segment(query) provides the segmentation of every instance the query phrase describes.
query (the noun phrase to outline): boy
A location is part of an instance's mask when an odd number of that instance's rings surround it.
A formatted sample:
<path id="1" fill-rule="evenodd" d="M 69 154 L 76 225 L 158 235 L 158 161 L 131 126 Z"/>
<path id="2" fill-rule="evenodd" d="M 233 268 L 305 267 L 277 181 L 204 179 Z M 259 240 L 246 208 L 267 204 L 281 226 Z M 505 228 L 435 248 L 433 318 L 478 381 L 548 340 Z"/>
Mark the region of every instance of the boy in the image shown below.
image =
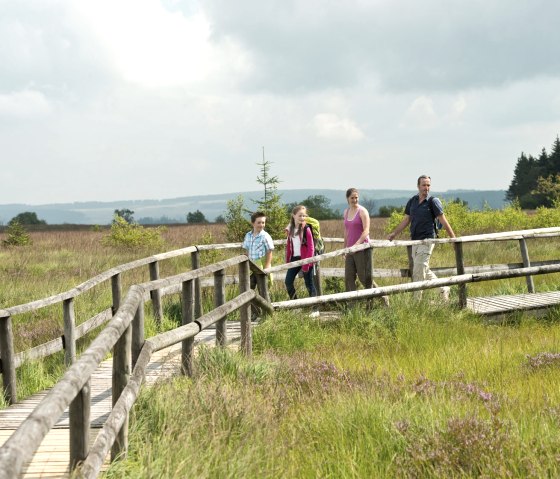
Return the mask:
<path id="1" fill-rule="evenodd" d="M 266 215 L 262 212 L 256 212 L 251 215 L 251 221 L 253 229 L 246 234 L 242 246 L 247 252 L 249 259 L 258 264 L 264 269 L 271 267 L 272 259 L 272 251 L 274 247 L 273 241 L 270 235 L 264 230 L 266 223 Z M 250 279 L 250 285 L 253 290 L 257 284 L 257 280 L 255 275 L 251 272 Z M 256 319 L 257 313 L 253 308 L 252 319 Z"/>

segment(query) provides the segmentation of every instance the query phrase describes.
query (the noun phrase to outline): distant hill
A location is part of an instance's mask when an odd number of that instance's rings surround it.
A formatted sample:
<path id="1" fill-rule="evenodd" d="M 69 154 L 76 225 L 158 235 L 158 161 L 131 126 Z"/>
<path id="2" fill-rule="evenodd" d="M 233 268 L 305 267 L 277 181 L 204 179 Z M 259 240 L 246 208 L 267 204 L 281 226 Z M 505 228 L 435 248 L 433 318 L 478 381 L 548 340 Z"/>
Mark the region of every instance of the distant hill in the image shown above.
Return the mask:
<path id="1" fill-rule="evenodd" d="M 187 213 L 200 210 L 210 222 L 226 211 L 227 201 L 240 195 L 244 197 L 246 206 L 250 209 L 255 205 L 252 200 L 259 199 L 262 195 L 262 191 L 230 193 L 213 195 L 195 196 L 157 200 L 152 199 L 102 202 L 79 202 L 41 205 L 13 204 L 0 205 L 0 223 L 5 224 L 12 218 L 22 212 L 29 211 L 36 212 L 39 218 L 44 220 L 49 224 L 110 224 L 115 209 L 129 209 L 134 211 L 134 218 L 138 221 L 144 218 L 152 218 L 156 220 L 163 218 L 184 223 Z M 443 192 L 434 192 L 433 194 L 447 200 L 458 198 L 467 202 L 471 209 L 481 209 L 486 204 L 495 209 L 501 209 L 505 204 L 505 190 L 480 191 L 476 190 L 450 190 Z M 331 207 L 342 212 L 346 205 L 344 190 L 307 190 L 279 190 L 283 201 L 288 203 L 301 201 L 312 195 L 323 195 L 331 201 Z M 361 189 L 360 194 L 362 199 L 366 198 L 374 200 L 376 208 L 389 205 L 400 206 L 405 204 L 409 197 L 415 194 L 415 190 L 371 190 Z"/>

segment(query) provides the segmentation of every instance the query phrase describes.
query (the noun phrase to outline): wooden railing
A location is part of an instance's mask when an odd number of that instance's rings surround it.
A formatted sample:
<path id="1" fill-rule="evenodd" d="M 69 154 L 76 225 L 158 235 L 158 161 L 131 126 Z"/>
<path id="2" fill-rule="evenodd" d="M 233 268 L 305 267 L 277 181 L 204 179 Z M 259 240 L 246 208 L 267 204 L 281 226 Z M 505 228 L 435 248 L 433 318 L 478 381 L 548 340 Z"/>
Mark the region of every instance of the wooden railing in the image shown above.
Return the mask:
<path id="1" fill-rule="evenodd" d="M 114 459 L 127 452 L 128 414 L 145 374 L 145 369 L 150 357 L 154 352 L 182 341 L 182 372 L 187 375 L 192 373 L 192 365 L 194 337 L 210 325 L 216 324 L 216 340 L 218 345 L 226 345 L 225 319 L 227 315 L 236 310 L 240 310 L 241 334 L 241 350 L 250 355 L 252 349 L 249 303 L 253 302 L 270 314 L 272 309 L 267 301 L 260 298 L 255 291 L 250 289 L 249 270 L 265 279 L 258 282 L 266 287 L 266 276 L 260 268 L 249 261 L 245 254 L 215 264 L 170 277 L 132 286 L 112 319 L 82 355 L 74 361 L 60 380 L 0 449 L 0 478 L 13 478 L 19 475 L 25 462 L 30 460 L 42 440 L 67 408 L 69 408 L 70 438 L 70 463 L 72 468 L 84 461 L 83 477 L 95 477 L 109 450 Z M 182 326 L 144 341 L 144 303 L 146 294 L 164 287 L 178 284 L 182 287 Z M 89 434 L 91 394 L 89 383 L 92 374 L 112 349 L 113 355 L 112 395 L 114 407 L 101 433 L 92 447 L 91 458 L 89 448 Z M 214 276 L 215 309 L 196 319 L 194 303 L 196 281 L 210 273 Z M 225 303 L 225 269 L 238 265 L 239 271 L 239 296 Z"/>
<path id="2" fill-rule="evenodd" d="M 128 415 L 145 375 L 146 366 L 153 353 L 172 344 L 182 343 L 181 365 L 184 374 L 192 374 L 192 354 L 195 335 L 215 323 L 217 345 L 224 345 L 226 341 L 225 319 L 231 312 L 239 310 L 241 322 L 241 350 L 249 356 L 252 349 L 249 303 L 255 303 L 269 313 L 276 310 L 334 302 L 349 301 L 449 285 L 459 285 L 460 304 L 464 306 L 467 283 L 515 277 L 526 277 L 529 290 L 533 289 L 531 275 L 560 272 L 560 263 L 531 265 L 526 239 L 560 236 L 560 228 L 543 229 L 420 241 L 372 241 L 368 244 L 338 250 L 263 271 L 242 255 L 200 268 L 200 262 L 193 260 L 191 271 L 166 278 L 158 278 L 158 269 L 151 266 L 151 281 L 132 286 L 122 302 L 119 275 L 125 270 L 183 254 L 196 254 L 201 247 L 192 247 L 148 258 L 112 269 L 67 292 L 46 299 L 0 311 L 0 334 L 4 385 L 15 382 L 15 374 L 6 382 L 8 369 L 15 369 L 15 354 L 9 361 L 4 358 L 11 351 L 11 315 L 62 302 L 65 322 L 64 339 L 68 369 L 62 378 L 0 449 L 0 478 L 16 477 L 49 431 L 68 407 L 70 418 L 71 467 L 83 462 L 80 474 L 84 477 L 95 477 L 110 449 L 113 459 L 127 452 Z M 455 250 L 456 266 L 447 268 L 454 276 L 440 279 L 275 303 L 269 303 L 266 273 L 279 273 L 293 266 L 319 262 L 353 252 L 380 248 L 409 247 L 419 243 L 453 243 Z M 84 352 L 76 359 L 75 338 L 90 326 L 83 326 L 79 333 L 71 326 L 74 321 L 72 301 L 78 294 L 108 279 L 112 280 L 113 304 L 110 319 L 95 317 L 99 324 L 108 321 L 107 325 Z M 112 349 L 113 353 L 113 410 L 90 451 L 88 440 L 90 405 L 90 376 Z M 466 273 L 462 246 L 469 243 L 513 240 L 519 242 L 523 264 L 487 265 L 490 271 Z M 157 309 L 157 298 L 172 292 L 180 292 L 182 301 L 182 326 L 148 339 L 144 339 L 144 303 L 149 297 Z M 197 314 L 197 287 L 208 274 L 213 276 L 214 300 L 215 309 L 203 315 L 201 307 Z M 226 269 L 238 266 L 239 295 L 229 302 L 225 301 Z M 249 287 L 249 270 L 257 274 L 260 296 Z M 239 244 L 215 245 L 213 249 L 240 248 Z M 391 270 L 399 276 L 403 276 L 403 270 Z M 340 239 L 330 239 L 331 243 L 340 243 Z M 11 397 L 15 398 L 15 387 Z"/>
<path id="3" fill-rule="evenodd" d="M 200 268 L 200 253 L 208 250 L 235 249 L 240 250 L 241 243 L 229 243 L 227 244 L 191 246 L 185 248 L 151 256 L 112 268 L 67 291 L 42 299 L 0 310 L 0 371 L 2 375 L 4 396 L 9 405 L 17 401 L 16 369 L 25 361 L 37 360 L 64 350 L 66 366 L 72 364 L 76 356 L 76 341 L 94 329 L 108 322 L 117 310 L 120 304 L 122 295 L 122 274 L 148 265 L 150 280 L 155 281 L 159 280 L 159 265 L 161 261 L 190 254 L 192 271 Z M 14 316 L 34 311 L 58 304 L 62 305 L 63 335 L 48 342 L 22 352 L 15 352 L 12 320 Z M 111 283 L 112 305 L 77 326 L 74 307 L 76 297 L 108 281 Z M 163 317 L 162 300 L 163 295 L 178 291 L 176 287 L 163 292 L 159 287 L 145 293 L 145 299 L 151 299 L 155 318 L 159 320 Z M 194 299 L 195 317 L 202 316 L 202 302 L 201 287 L 211 286 L 211 282 L 197 277 L 194 281 Z M 279 240 L 276 244 L 283 244 Z"/>
<path id="4" fill-rule="evenodd" d="M 466 273 L 477 275 L 488 272 L 508 270 L 518 270 L 524 268 L 525 273 L 520 275 L 526 278 L 528 292 L 535 293 L 532 276 L 540 273 L 542 267 L 542 274 L 552 272 L 548 266 L 553 266 L 560 263 L 560 259 L 536 262 L 531 262 L 528 249 L 527 240 L 532 239 L 556 237 L 560 237 L 560 227 L 535 229 L 475 235 L 452 238 L 395 241 L 381 240 L 372 240 L 367 244 L 341 249 L 315 257 L 273 267 L 264 271 L 268 273 L 277 273 L 282 272 L 292 267 L 306 264 L 315 263 L 356 251 L 367 250 L 369 254 L 374 255 L 374 250 L 384 248 L 406 247 L 408 252 L 409 269 L 372 269 L 370 275 L 380 277 L 411 277 L 412 265 L 412 257 L 411 252 L 412 246 L 420 244 L 452 244 L 454 248 L 456 265 L 442 268 L 430 268 L 437 274 L 462 275 Z M 463 245 L 499 241 L 518 241 L 520 250 L 521 263 L 496 264 L 477 266 L 466 266 L 464 256 Z M 393 294 L 392 291 L 404 292 L 431 288 L 432 283 L 425 281 L 394 289 L 388 289 L 389 293 L 381 293 L 378 295 Z M 467 284 L 470 280 L 463 280 L 456 283 L 459 287 L 459 306 L 465 308 L 467 301 Z M 303 305 L 312 305 L 321 303 L 321 299 L 306 298 L 305 300 L 295 300 L 281 304 L 292 304 L 294 308 Z M 330 269 L 322 268 L 322 275 L 344 277 L 344 269 Z M 339 293 L 337 300 L 342 302 L 345 293 Z M 444 278 L 442 284 L 438 283 L 438 287 L 447 285 Z M 353 293 L 347 293 L 348 298 L 353 298 Z M 333 240 L 342 244 L 343 240 L 337 239 Z"/>
<path id="5" fill-rule="evenodd" d="M 7 403 L 14 403 L 17 397 L 16 370 L 24 361 L 40 359 L 65 349 L 65 364 L 71 365 L 76 356 L 76 341 L 92 330 L 108 322 L 120 304 L 122 293 L 121 279 L 122 273 L 149 265 L 150 280 L 155 281 L 159 280 L 159 263 L 164 260 L 190 254 L 192 271 L 200 268 L 200 252 L 215 250 L 240 250 L 241 243 L 227 243 L 225 244 L 192 246 L 134 261 L 108 270 L 67 291 L 47 298 L 0 310 L 0 369 L 3 381 L 3 393 Z M 343 268 L 320 268 L 321 261 L 341 256 L 346 253 L 366 249 L 373 255 L 375 250 L 382 248 L 407 247 L 410 268 L 394 269 L 372 269 L 372 277 L 410 277 L 412 268 L 410 251 L 413 245 L 418 243 L 453 244 L 455 249 L 456 265 L 442 268 L 431 268 L 436 274 L 446 276 L 467 273 L 476 273 L 532 266 L 541 266 L 557 263 L 557 260 L 530 262 L 527 239 L 560 236 L 560 228 L 544 228 L 540 229 L 467 236 L 451 239 L 437 239 L 420 241 L 402 241 L 372 240 L 369 244 L 338 250 L 308 259 L 269 268 L 266 272 L 281 275 L 290 267 L 316 262 L 316 282 L 318 294 L 322 295 L 322 276 L 344 277 Z M 12 316 L 40 309 L 55 304 L 62 304 L 63 332 L 62 336 L 23 352 L 15 353 L 12 325 Z M 463 245 L 490 241 L 519 241 L 521 263 L 498 264 L 477 266 L 465 266 Z M 76 297 L 109 280 L 111 284 L 112 305 L 76 327 L 74 303 Z M 146 299 L 151 299 L 156 320 L 163 317 L 161 296 L 179 292 L 181 285 L 166 285 L 146 292 Z M 202 316 L 202 304 L 201 287 L 212 286 L 211 280 L 195 279 L 194 301 L 195 317 Z M 466 305 L 467 290 L 464 284 L 459 286 L 459 297 L 461 308 Z M 526 275 L 527 288 L 530 293 L 535 291 L 532 275 Z M 343 240 L 338 238 L 325 238 L 325 243 L 335 245 L 343 244 Z M 235 276 L 226 276 L 225 280 L 228 285 L 237 281 Z M 275 245 L 284 245 L 286 240 L 276 240 Z M 262 284 L 261 290 L 266 291 Z"/>

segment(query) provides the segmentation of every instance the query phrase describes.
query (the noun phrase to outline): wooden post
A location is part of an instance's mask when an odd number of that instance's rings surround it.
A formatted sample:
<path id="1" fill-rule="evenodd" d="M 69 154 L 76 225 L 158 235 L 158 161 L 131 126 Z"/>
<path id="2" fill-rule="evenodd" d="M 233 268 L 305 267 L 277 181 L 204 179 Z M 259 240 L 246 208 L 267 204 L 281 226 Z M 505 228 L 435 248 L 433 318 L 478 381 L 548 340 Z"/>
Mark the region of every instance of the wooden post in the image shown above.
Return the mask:
<path id="1" fill-rule="evenodd" d="M 214 306 L 217 307 L 222 305 L 226 302 L 225 293 L 225 270 L 221 269 L 214 273 Z M 226 318 L 223 318 L 215 323 L 216 327 L 216 346 L 225 346 L 227 341 L 226 334 Z"/>
<path id="2" fill-rule="evenodd" d="M 316 291 L 318 296 L 320 296 L 323 294 L 321 277 L 321 273 L 320 262 L 318 262 L 314 264 L 314 272 L 315 272 L 314 276 Z"/>
<path id="3" fill-rule="evenodd" d="M 13 341 L 13 334 L 11 316 L 0 317 L 0 349 L 3 384 L 3 393 L 8 404 L 14 404 L 17 400 L 16 372 L 15 363 L 15 355 Z"/>
<path id="4" fill-rule="evenodd" d="M 163 311 L 161 297 L 161 289 L 156 289 L 149 292 L 152 301 L 154 317 L 157 324 L 161 324 L 163 316 Z M 157 261 L 149 263 L 150 282 L 159 279 L 159 262 Z"/>
<path id="5" fill-rule="evenodd" d="M 194 284 L 194 304 L 195 318 L 201 317 L 203 312 L 202 309 L 202 296 L 200 280 L 199 278 L 196 278 Z M 200 252 L 196 251 L 191 253 L 191 270 L 200 269 Z"/>
<path id="6" fill-rule="evenodd" d="M 256 275 L 257 283 L 257 285 L 260 296 L 268 302 L 270 302 L 270 298 L 268 286 L 268 278 L 266 274 L 257 273 L 253 273 Z"/>
<path id="7" fill-rule="evenodd" d="M 247 356 L 251 356 L 252 352 L 252 340 L 251 317 L 251 304 L 248 304 L 240 308 L 241 345 L 241 351 Z M 245 261 L 239 264 L 239 288 L 240 294 L 250 290 L 250 274 L 249 261 Z"/>
<path id="8" fill-rule="evenodd" d="M 457 275 L 461 275 L 465 273 L 464 265 L 463 252 L 463 244 L 459 242 L 455 243 L 454 242 L 456 261 Z M 463 283 L 458 285 L 459 291 L 459 305 L 462 309 L 466 308 L 467 302 L 467 291 L 466 284 Z"/>
<path id="9" fill-rule="evenodd" d="M 194 280 L 189 280 L 182 283 L 182 325 L 186 325 L 193 322 L 195 317 L 194 306 Z M 192 338 L 188 338 L 182 341 L 182 357 L 181 361 L 182 367 L 182 374 L 192 377 L 194 372 L 193 361 L 194 341 L 194 337 Z"/>
<path id="10" fill-rule="evenodd" d="M 410 245 L 408 246 L 407 247 L 408 264 L 409 272 L 409 276 L 412 280 L 414 264 L 413 260 L 412 251 L 412 246 Z"/>
<path id="11" fill-rule="evenodd" d="M 137 361 L 141 351 L 144 344 L 145 328 L 145 319 L 144 302 L 140 301 L 132 323 L 132 337 L 131 352 L 132 368 L 134 367 Z"/>
<path id="12" fill-rule="evenodd" d="M 91 407 L 91 392 L 90 381 L 87 381 L 69 406 L 69 429 L 70 451 L 70 469 L 74 470 L 78 464 L 85 460 L 89 452 L 90 413 Z"/>
<path id="13" fill-rule="evenodd" d="M 114 316 L 120 306 L 122 294 L 121 276 L 119 272 L 111 277 L 112 297 L 112 315 Z"/>
<path id="14" fill-rule="evenodd" d="M 525 267 L 530 267 L 531 265 L 528 250 L 527 244 L 525 238 L 519 240 L 520 249 L 524 268 Z M 535 288 L 533 278 L 530 274 L 526 278 L 527 287 L 529 293 L 535 293 Z"/>
<path id="15" fill-rule="evenodd" d="M 131 371 L 131 345 L 132 327 L 129 325 L 115 344 L 113 352 L 112 401 L 113 406 L 115 405 L 128 382 Z M 128 423 L 129 419 L 127 414 L 122 427 L 116 436 L 115 442 L 112 447 L 111 452 L 111 459 L 113 460 L 125 458 L 127 453 L 128 445 Z"/>
<path id="16" fill-rule="evenodd" d="M 63 301 L 63 324 L 64 338 L 65 360 L 65 364 L 67 367 L 74 363 L 76 356 L 76 340 L 75 325 L 74 302 L 74 298 L 70 298 Z"/>

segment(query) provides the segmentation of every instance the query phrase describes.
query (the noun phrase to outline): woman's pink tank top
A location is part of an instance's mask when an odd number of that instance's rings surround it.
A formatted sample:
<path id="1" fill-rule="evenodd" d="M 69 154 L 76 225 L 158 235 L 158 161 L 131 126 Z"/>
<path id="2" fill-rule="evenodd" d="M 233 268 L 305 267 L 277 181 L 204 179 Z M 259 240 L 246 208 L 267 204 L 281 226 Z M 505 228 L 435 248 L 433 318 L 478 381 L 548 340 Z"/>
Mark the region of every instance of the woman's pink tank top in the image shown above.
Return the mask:
<path id="1" fill-rule="evenodd" d="M 349 210 L 346 211 L 344 218 L 344 224 L 347 234 L 347 246 L 353 246 L 358 240 L 362 233 L 363 229 L 363 223 L 361 219 L 360 214 L 361 207 L 358 207 L 358 210 L 355 215 L 351 220 L 348 218 L 348 214 Z M 369 233 L 364 240 L 364 243 L 369 241 Z"/>

